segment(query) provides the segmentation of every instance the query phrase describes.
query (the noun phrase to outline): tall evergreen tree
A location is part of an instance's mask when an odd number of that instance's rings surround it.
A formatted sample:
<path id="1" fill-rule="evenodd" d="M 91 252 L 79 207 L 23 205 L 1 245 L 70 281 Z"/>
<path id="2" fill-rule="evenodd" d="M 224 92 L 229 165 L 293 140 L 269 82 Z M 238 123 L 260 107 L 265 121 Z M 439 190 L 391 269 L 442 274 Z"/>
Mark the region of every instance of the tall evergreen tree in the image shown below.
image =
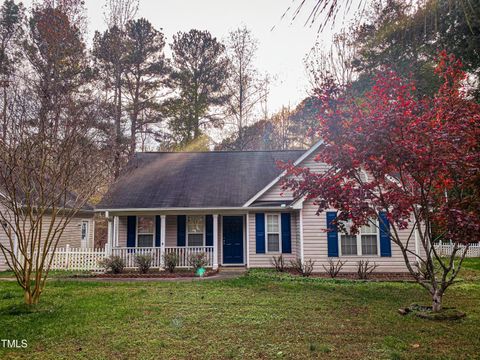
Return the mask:
<path id="1" fill-rule="evenodd" d="M 103 33 L 97 31 L 94 36 L 93 43 L 93 52 L 96 68 L 97 76 L 102 88 L 101 107 L 103 111 L 103 117 L 107 120 L 104 128 L 108 135 L 107 142 L 112 152 L 112 158 L 113 174 L 114 178 L 118 177 L 122 163 L 122 157 L 126 150 L 127 141 L 124 135 L 124 127 L 125 121 L 123 103 L 123 81 L 126 65 L 125 53 L 126 55 L 125 33 L 119 28 L 114 26 Z"/>
<path id="2" fill-rule="evenodd" d="M 165 44 L 164 35 L 159 31 L 153 28 L 152 24 L 147 20 L 142 18 L 137 20 L 131 20 L 126 24 L 125 84 L 128 99 L 127 110 L 129 114 L 130 124 L 130 137 L 129 156 L 133 155 L 137 148 L 137 141 L 138 133 L 144 133 L 149 131 L 148 126 L 150 124 L 159 123 L 161 119 L 161 101 L 162 89 L 165 83 L 168 70 L 167 62 L 164 55 L 163 51 Z"/>
<path id="3" fill-rule="evenodd" d="M 169 118 L 169 128 L 176 146 L 181 148 L 198 139 L 209 126 L 218 127 L 224 124 L 221 114 L 221 107 L 225 104 L 229 97 L 225 90 L 226 81 L 228 77 L 228 60 L 225 55 L 225 46 L 221 43 L 207 31 L 201 31 L 193 29 L 185 33 L 180 32 L 175 35 L 171 46 L 173 54 L 172 70 L 170 74 L 168 83 L 170 88 L 175 91 L 177 95 L 166 103 L 166 113 Z"/>
<path id="4" fill-rule="evenodd" d="M 417 87 L 417 94 L 432 96 L 440 82 L 434 73 L 435 62 L 439 52 L 445 49 L 459 58 L 465 64 L 465 70 L 478 79 L 480 72 L 480 0 L 472 0 L 470 6 L 464 7 L 462 2 L 453 2 L 449 0 L 429 0 L 422 4 L 413 4 L 400 0 L 376 0 L 367 13 L 363 24 L 354 28 L 353 35 L 355 43 L 358 49 L 354 65 L 360 76 L 355 83 L 355 89 L 360 92 L 371 86 L 374 74 L 386 66 L 405 77 L 410 77 L 415 80 Z"/>
<path id="5" fill-rule="evenodd" d="M 77 111 L 83 109 L 82 96 L 87 90 L 85 86 L 89 80 L 88 76 L 89 70 L 83 37 L 78 26 L 70 20 L 68 13 L 61 6 L 53 7 L 46 5 L 39 5 L 34 8 L 29 23 L 28 37 L 24 43 L 26 57 L 36 76 L 32 78 L 29 84 L 39 101 L 38 110 L 39 124 L 49 124 L 54 127 L 58 127 L 66 111 Z M 75 109 L 69 108 L 74 105 Z"/>

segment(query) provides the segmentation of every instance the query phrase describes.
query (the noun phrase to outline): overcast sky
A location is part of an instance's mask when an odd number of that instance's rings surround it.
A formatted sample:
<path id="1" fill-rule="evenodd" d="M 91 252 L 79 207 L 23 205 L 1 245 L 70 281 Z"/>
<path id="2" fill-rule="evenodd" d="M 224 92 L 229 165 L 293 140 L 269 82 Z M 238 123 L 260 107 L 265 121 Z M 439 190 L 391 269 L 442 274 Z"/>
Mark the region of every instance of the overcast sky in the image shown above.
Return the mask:
<path id="1" fill-rule="evenodd" d="M 243 25 L 248 27 L 259 42 L 259 49 L 257 55 L 256 63 L 259 70 L 270 73 L 278 79 L 272 86 L 269 102 L 269 109 L 271 113 L 284 105 L 294 106 L 305 97 L 308 87 L 308 82 L 303 63 L 303 59 L 318 39 L 328 45 L 333 31 L 329 28 L 318 35 L 317 27 L 303 26 L 310 6 L 304 9 L 302 16 L 292 24 L 290 16 L 281 20 L 281 16 L 291 4 L 298 4 L 300 0 L 140 0 L 140 8 L 138 16 L 147 18 L 157 28 L 162 28 L 169 44 L 172 39 L 172 35 L 179 31 L 187 31 L 193 28 L 201 30 L 208 30 L 215 36 L 221 39 L 225 38 L 229 31 Z M 94 30 L 104 30 L 103 0 L 86 0 L 89 22 L 89 37 L 93 36 Z M 342 21 L 337 21 L 336 28 L 342 27 Z M 27 0 L 23 2 L 29 5 L 32 0 Z M 341 15 L 340 20 L 346 20 Z"/>

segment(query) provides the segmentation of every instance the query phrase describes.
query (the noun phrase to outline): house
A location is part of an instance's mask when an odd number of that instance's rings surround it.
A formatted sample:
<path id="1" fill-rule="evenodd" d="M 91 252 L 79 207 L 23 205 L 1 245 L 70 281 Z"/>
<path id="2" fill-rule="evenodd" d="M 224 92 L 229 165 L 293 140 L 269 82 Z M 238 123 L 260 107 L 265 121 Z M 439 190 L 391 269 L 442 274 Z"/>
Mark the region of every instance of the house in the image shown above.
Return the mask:
<path id="1" fill-rule="evenodd" d="M 317 163 L 314 159 L 319 143 L 308 150 L 264 151 L 222 151 L 171 153 L 167 152 L 139 153 L 129 163 L 123 173 L 97 206 L 96 211 L 104 213 L 109 222 L 108 233 L 108 244 L 112 254 L 123 257 L 127 262 L 127 266 L 133 266 L 133 255 L 141 253 L 151 254 L 155 266 L 163 266 L 163 254 L 175 252 L 179 258 L 179 266 L 188 266 L 188 259 L 191 254 L 202 252 L 208 254 L 209 266 L 216 268 L 221 266 L 272 267 L 271 258 L 282 254 L 287 262 L 297 258 L 316 261 L 314 271 L 321 272 L 330 259 L 340 259 L 348 261 L 343 271 L 354 272 L 359 260 L 369 260 L 376 263 L 378 272 L 407 272 L 400 249 L 389 242 L 388 225 L 379 230 L 376 226 L 364 226 L 358 235 L 341 234 L 334 231 L 326 232 L 327 223 L 335 219 L 335 210 L 317 214 L 317 208 L 311 200 L 295 199 L 290 191 L 282 191 L 281 182 L 282 174 L 277 165 L 277 161 L 290 161 L 314 171 L 326 170 L 326 164 Z M 419 245 L 411 243 L 412 259 Z M 407 239 L 411 229 L 401 230 Z"/>
<path id="2" fill-rule="evenodd" d="M 92 206 L 87 204 L 80 210 L 77 213 L 66 226 L 64 231 L 59 241 L 57 248 L 63 248 L 68 245 L 72 248 L 78 249 L 81 248 L 89 248 L 94 246 L 94 210 Z M 0 243 L 9 249 L 11 248 L 9 238 L 7 235 L 8 225 L 0 220 Z M 0 271 L 8 270 L 8 266 L 5 258 L 2 252 L 0 250 Z M 0 201 L 0 211 L 5 218 L 13 220 L 13 218 L 10 213 Z M 18 253 L 18 244 L 15 237 L 13 245 L 14 251 Z M 49 215 L 46 215 L 43 220 L 45 224 L 49 223 L 51 219 Z M 29 232 L 31 230 L 27 219 L 26 224 L 26 231 Z M 47 230 L 46 227 L 43 230 L 44 234 Z"/>

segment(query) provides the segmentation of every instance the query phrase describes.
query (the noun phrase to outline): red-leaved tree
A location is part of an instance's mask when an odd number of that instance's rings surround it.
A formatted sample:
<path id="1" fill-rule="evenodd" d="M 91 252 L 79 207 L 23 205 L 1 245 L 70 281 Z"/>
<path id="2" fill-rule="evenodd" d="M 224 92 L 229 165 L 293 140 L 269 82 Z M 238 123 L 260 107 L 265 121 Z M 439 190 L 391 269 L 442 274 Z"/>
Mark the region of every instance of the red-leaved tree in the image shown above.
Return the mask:
<path id="1" fill-rule="evenodd" d="M 462 81 L 465 77 L 460 61 L 442 51 L 435 71 L 444 81 L 434 98 L 415 99 L 414 84 L 387 70 L 378 76 L 372 89 L 361 99 L 351 98 L 330 80 L 318 91 L 321 105 L 317 132 L 323 141 L 315 160 L 331 166 L 326 173 L 315 173 L 306 168 L 296 167 L 291 164 L 282 164 L 288 175 L 284 183 L 285 188 L 293 189 L 296 195 L 314 199 L 320 213 L 329 208 L 338 209 L 337 223 L 342 230 L 345 221 L 351 221 L 353 234 L 359 227 L 378 217 L 379 211 L 385 211 L 389 220 L 391 241 L 400 248 L 409 271 L 419 284 L 429 291 L 433 301 L 433 311 L 441 311 L 444 291 L 452 284 L 460 269 L 470 243 L 480 241 L 480 105 L 469 99 L 462 89 Z M 434 243 L 440 239 L 450 241 L 454 244 L 452 255 L 445 257 L 435 250 Z M 411 229 L 409 239 L 401 241 L 398 230 Z M 421 250 L 416 254 L 408 245 L 418 240 Z"/>

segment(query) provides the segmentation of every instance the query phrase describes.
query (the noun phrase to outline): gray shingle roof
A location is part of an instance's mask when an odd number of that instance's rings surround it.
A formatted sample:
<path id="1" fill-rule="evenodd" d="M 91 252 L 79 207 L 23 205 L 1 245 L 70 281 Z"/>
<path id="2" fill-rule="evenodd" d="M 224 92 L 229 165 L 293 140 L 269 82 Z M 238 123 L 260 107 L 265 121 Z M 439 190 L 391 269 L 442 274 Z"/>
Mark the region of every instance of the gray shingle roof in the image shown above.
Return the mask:
<path id="1" fill-rule="evenodd" d="M 305 150 L 289 150 L 287 151 L 225 151 L 170 153 L 166 152 L 154 153 L 137 153 L 127 166 L 124 172 L 112 186 L 96 208 L 100 209 L 161 208 L 196 208 L 237 207 L 241 206 L 278 176 L 281 172 L 275 161 L 294 161 L 303 154 Z"/>

